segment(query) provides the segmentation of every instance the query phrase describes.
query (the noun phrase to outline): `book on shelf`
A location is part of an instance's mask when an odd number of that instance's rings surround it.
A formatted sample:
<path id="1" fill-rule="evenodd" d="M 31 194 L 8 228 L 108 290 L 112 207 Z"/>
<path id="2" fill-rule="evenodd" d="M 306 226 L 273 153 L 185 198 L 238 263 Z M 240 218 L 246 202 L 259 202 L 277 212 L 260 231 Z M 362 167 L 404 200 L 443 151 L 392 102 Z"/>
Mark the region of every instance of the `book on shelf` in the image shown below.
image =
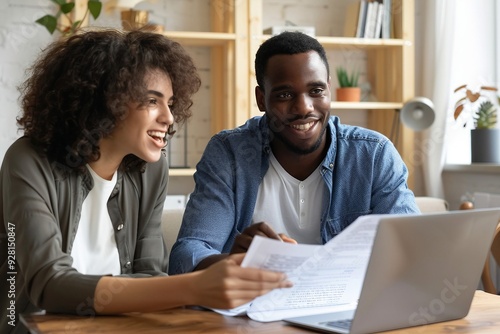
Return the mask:
<path id="1" fill-rule="evenodd" d="M 359 1 L 349 4 L 346 11 L 346 18 L 344 26 L 344 37 L 369 38 L 391 38 L 392 28 L 392 15 L 391 11 L 392 5 L 392 0 L 359 0 Z"/>
<path id="2" fill-rule="evenodd" d="M 283 272 L 287 273 L 287 278 L 293 282 L 293 287 L 274 290 L 244 305 L 230 310 L 211 309 L 223 315 L 234 316 L 246 315 L 251 319 L 262 322 L 275 321 L 288 317 L 300 316 L 351 309 L 355 307 L 360 294 L 373 243 L 380 218 L 375 215 L 361 216 L 339 234 L 324 245 L 291 244 L 272 239 L 255 236 L 242 263 L 242 267 L 251 267 Z"/>
<path id="3" fill-rule="evenodd" d="M 364 37 L 364 33 L 366 21 L 366 17 L 368 4 L 367 0 L 361 0 L 360 3 L 358 19 L 357 25 L 356 38 L 360 38 Z"/>
<path id="4" fill-rule="evenodd" d="M 392 38 L 391 33 L 392 15 L 392 0 L 383 0 L 384 10 L 383 9 L 382 25 L 381 38 L 385 39 Z"/>
<path id="5" fill-rule="evenodd" d="M 359 20 L 360 12 L 360 8 L 361 2 L 356 2 L 348 5 L 346 12 L 344 27 L 344 37 L 357 37 L 357 32 Z"/>
<path id="6" fill-rule="evenodd" d="M 381 38 L 382 23 L 383 19 L 384 5 L 383 3 L 379 3 L 378 5 L 377 12 L 374 34 L 373 38 Z"/>
<path id="7" fill-rule="evenodd" d="M 379 3 L 375 1 L 370 1 L 368 4 L 364 34 L 364 38 L 375 38 L 375 31 L 376 23 L 378 12 L 378 7 Z"/>

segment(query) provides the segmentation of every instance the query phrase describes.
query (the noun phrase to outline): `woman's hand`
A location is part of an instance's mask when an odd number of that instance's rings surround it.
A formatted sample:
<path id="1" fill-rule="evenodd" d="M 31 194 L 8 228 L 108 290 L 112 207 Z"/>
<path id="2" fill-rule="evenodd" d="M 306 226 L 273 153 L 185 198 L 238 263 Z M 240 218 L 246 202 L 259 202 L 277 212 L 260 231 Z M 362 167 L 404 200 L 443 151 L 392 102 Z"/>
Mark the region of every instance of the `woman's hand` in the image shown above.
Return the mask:
<path id="1" fill-rule="evenodd" d="M 265 294 L 273 289 L 291 287 L 292 283 L 286 280 L 286 274 L 252 268 L 243 268 L 240 266 L 245 254 L 235 254 L 230 256 L 223 260 L 218 262 L 203 270 L 195 272 L 196 276 L 192 282 L 191 290 L 196 300 L 195 304 L 213 308 L 227 309 L 236 307 L 246 303 L 261 295 Z"/>
<path id="2" fill-rule="evenodd" d="M 295 240 L 289 237 L 284 234 L 279 234 L 274 231 L 269 225 L 264 222 L 258 222 L 260 223 L 253 224 L 248 227 L 240 234 L 236 237 L 230 253 L 230 254 L 241 253 L 247 252 L 248 248 L 249 248 L 254 236 L 257 235 L 286 242 L 298 244 Z"/>

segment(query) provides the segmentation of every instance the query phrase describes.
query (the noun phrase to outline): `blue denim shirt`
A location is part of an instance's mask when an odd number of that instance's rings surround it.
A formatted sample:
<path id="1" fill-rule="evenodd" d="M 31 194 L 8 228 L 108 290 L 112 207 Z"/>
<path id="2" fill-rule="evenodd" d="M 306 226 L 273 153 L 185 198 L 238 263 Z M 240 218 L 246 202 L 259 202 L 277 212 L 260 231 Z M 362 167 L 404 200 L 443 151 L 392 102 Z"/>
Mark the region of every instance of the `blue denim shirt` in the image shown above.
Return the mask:
<path id="1" fill-rule="evenodd" d="M 211 255 L 230 252 L 235 237 L 251 224 L 259 186 L 269 167 L 270 139 L 266 116 L 252 118 L 239 128 L 221 131 L 210 140 L 198 165 L 194 177 L 196 186 L 188 201 L 177 241 L 174 245 L 170 257 L 169 274 L 178 274 L 192 271 L 201 260 Z M 376 132 L 359 127 L 341 124 L 338 117 L 332 116 L 329 120 L 327 134 L 332 139 L 327 154 L 322 163 L 321 174 L 326 186 L 327 192 L 324 197 L 320 233 L 323 244 L 330 240 L 360 216 L 370 214 L 399 213 L 419 213 L 412 191 L 407 188 L 408 170 L 394 146 L 386 137 Z"/>

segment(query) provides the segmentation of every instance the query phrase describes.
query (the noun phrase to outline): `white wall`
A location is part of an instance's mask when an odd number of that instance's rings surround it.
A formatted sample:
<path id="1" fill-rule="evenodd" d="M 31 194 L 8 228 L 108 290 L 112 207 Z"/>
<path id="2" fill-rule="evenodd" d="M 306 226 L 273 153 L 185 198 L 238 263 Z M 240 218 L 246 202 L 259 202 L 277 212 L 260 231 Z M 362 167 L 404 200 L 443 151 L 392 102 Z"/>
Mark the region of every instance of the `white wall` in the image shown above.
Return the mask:
<path id="1" fill-rule="evenodd" d="M 21 133 L 17 131 L 16 118 L 19 114 L 17 86 L 23 81 L 25 68 L 34 60 L 39 51 L 51 41 L 52 37 L 41 26 L 37 27 L 33 22 L 44 14 L 49 7 L 43 6 L 50 1 L 32 0 L 1 0 L 0 5 L 0 104 L 1 108 L 0 117 L 0 156 L 2 160 L 8 147 Z"/>
<path id="2" fill-rule="evenodd" d="M 2 159 L 7 149 L 15 139 L 22 135 L 22 131 L 17 131 L 16 118 L 20 113 L 20 108 L 18 103 L 19 93 L 16 88 L 25 78 L 25 71 L 33 62 L 41 50 L 57 37 L 57 33 L 51 36 L 45 28 L 35 23 L 36 19 L 48 13 L 55 14 L 55 9 L 49 0 L 0 0 L 0 101 L 2 108 L 0 115 L 0 159 Z M 194 98 L 193 117 L 188 122 L 188 130 L 187 165 L 194 168 L 210 137 L 210 95 L 209 90 L 210 74 L 210 48 L 198 47 L 188 47 L 188 51 L 192 56 L 198 68 L 202 81 L 202 87 Z M 172 1 L 157 1 L 152 4 L 140 4 L 138 8 L 148 9 L 154 12 L 150 19 L 158 24 L 162 24 L 168 29 L 203 30 L 209 30 L 209 0 L 174 0 Z M 183 132 L 181 129 L 172 141 L 172 166 L 184 166 Z M 119 11 L 103 11 L 102 15 L 91 25 L 120 28 Z M 191 17 L 196 14 L 197 20 L 186 20 L 187 16 Z M 186 12 L 185 8 L 195 8 L 196 12 Z"/>

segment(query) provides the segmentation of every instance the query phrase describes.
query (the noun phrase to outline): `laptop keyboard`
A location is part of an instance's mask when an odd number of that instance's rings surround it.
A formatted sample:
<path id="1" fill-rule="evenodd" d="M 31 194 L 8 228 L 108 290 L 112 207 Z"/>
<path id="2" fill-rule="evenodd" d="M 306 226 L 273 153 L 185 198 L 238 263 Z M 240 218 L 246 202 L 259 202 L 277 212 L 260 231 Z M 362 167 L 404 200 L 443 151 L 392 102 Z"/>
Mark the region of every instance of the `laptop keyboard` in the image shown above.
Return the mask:
<path id="1" fill-rule="evenodd" d="M 341 320 L 331 321 L 320 323 L 323 325 L 330 327 L 346 329 L 346 330 L 350 329 L 352 321 L 352 319 L 343 319 Z"/>

